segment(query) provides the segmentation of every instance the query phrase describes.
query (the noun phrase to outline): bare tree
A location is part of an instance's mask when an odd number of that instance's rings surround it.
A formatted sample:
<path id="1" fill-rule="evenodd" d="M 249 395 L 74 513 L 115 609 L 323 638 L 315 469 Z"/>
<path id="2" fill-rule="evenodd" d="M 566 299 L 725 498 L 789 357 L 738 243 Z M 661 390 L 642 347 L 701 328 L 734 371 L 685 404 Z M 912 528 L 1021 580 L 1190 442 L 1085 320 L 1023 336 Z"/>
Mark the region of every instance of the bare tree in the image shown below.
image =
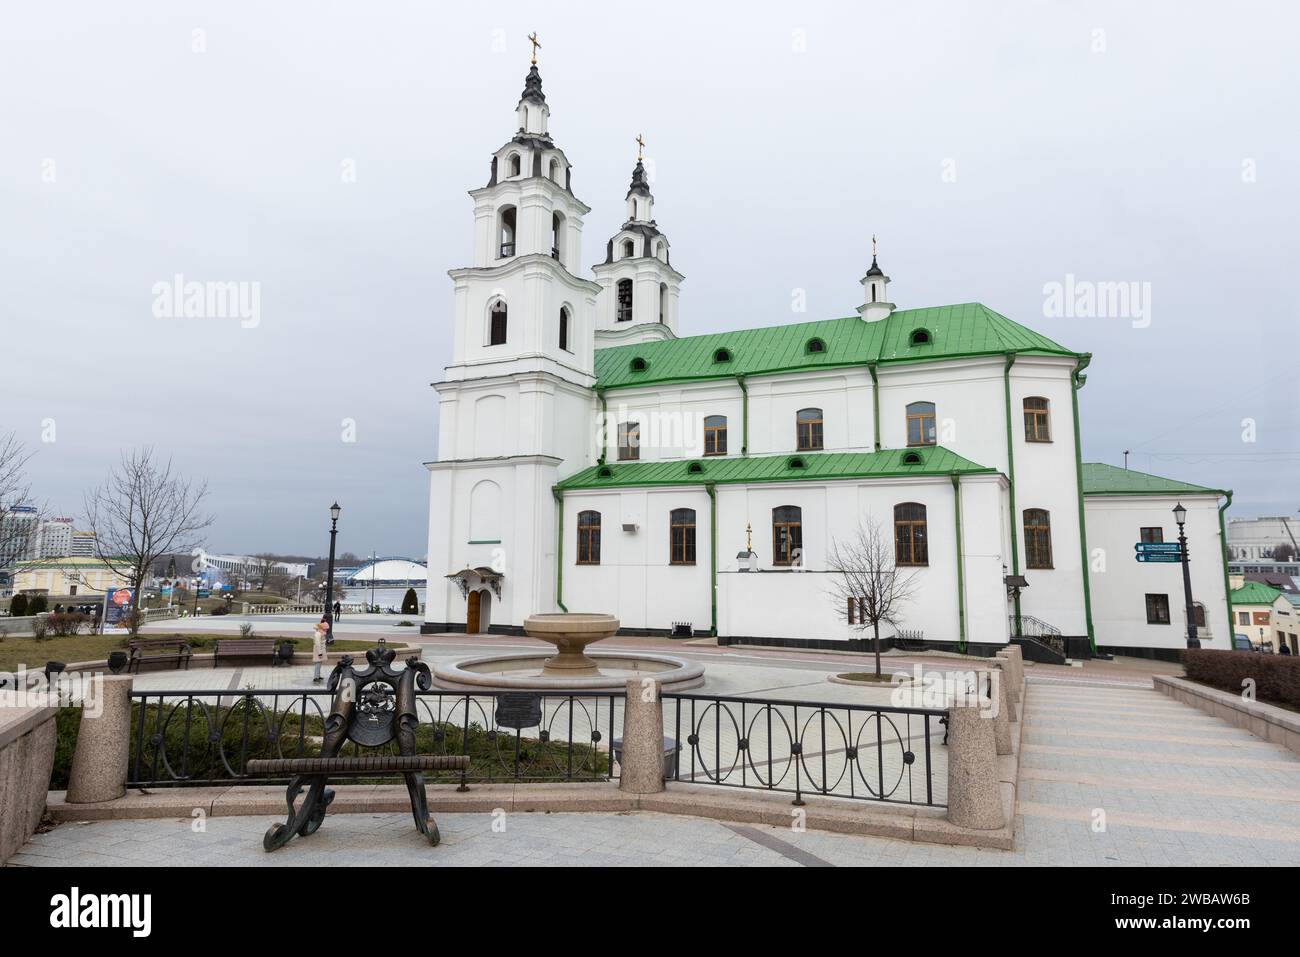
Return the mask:
<path id="1" fill-rule="evenodd" d="M 1272 551 L 1272 557 L 1273 561 L 1288 562 L 1294 561 L 1296 557 L 1296 550 L 1293 545 L 1284 543 L 1274 547 Z"/>
<path id="2" fill-rule="evenodd" d="M 155 463 L 152 446 L 122 454 L 120 465 L 110 470 L 108 480 L 85 497 L 86 519 L 95 538 L 95 555 L 105 566 L 126 578 L 133 589 L 134 608 L 140 608 L 141 588 L 155 559 L 162 554 L 191 551 L 200 544 L 200 533 L 212 524 L 212 517 L 200 511 L 207 492 L 206 482 L 195 484 L 172 471 L 171 462 Z"/>
<path id="3" fill-rule="evenodd" d="M 20 559 L 37 533 L 41 517 L 39 508 L 33 513 L 18 510 L 36 507 L 31 500 L 31 489 L 26 477 L 26 465 L 32 456 L 13 432 L 0 433 L 0 568 L 4 568 L 10 561 Z"/>
<path id="4" fill-rule="evenodd" d="M 881 622 L 895 626 L 900 618 L 901 608 L 911 599 L 916 587 L 915 572 L 898 570 L 893 541 L 876 522 L 868 520 L 859 525 L 850 538 L 833 540 L 827 562 L 832 575 L 832 591 L 838 615 L 850 625 L 860 631 L 872 628 L 875 659 L 875 676 L 881 677 L 880 628 Z"/>

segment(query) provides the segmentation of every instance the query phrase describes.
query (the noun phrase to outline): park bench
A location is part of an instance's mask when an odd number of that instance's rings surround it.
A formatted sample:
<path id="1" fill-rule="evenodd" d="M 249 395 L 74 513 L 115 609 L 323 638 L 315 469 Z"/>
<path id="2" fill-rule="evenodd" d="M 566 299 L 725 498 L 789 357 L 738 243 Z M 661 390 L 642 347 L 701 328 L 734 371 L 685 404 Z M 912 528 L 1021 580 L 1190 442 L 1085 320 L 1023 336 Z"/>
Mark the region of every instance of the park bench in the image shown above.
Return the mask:
<path id="1" fill-rule="evenodd" d="M 278 639 L 244 639 L 218 639 L 215 643 L 213 657 L 213 665 L 216 669 L 221 658 L 261 659 L 268 658 L 274 666 L 277 654 Z"/>
<path id="2" fill-rule="evenodd" d="M 420 755 L 415 753 L 416 731 L 419 721 L 416 709 L 416 683 L 424 691 L 431 687 L 430 669 L 415 656 L 406 659 L 404 671 L 390 667 L 396 652 L 381 645 L 366 652 L 369 667 L 356 671 L 351 655 L 345 655 L 330 674 L 328 688 L 333 694 L 319 757 L 309 757 L 248 760 L 245 770 L 250 776 L 291 776 L 286 792 L 287 822 L 274 824 L 264 835 L 263 846 L 268 853 L 288 843 L 295 835 L 308 836 L 319 828 L 335 795 L 326 785 L 331 776 L 374 776 L 401 773 L 406 783 L 415 825 L 433 847 L 441 841 L 439 831 L 428 810 L 423 771 L 460 770 L 463 782 L 470 763 L 467 755 Z M 347 758 L 339 754 L 348 740 L 359 748 L 378 748 L 397 740 L 399 754 L 361 754 Z M 295 801 L 306 786 L 308 791 L 296 809 Z"/>
<path id="3" fill-rule="evenodd" d="M 173 662 L 178 669 L 182 667 L 188 670 L 192 652 L 189 644 L 185 639 L 178 637 L 169 638 L 133 638 L 128 643 L 129 655 L 128 672 L 139 673 L 141 664 L 156 662 Z"/>

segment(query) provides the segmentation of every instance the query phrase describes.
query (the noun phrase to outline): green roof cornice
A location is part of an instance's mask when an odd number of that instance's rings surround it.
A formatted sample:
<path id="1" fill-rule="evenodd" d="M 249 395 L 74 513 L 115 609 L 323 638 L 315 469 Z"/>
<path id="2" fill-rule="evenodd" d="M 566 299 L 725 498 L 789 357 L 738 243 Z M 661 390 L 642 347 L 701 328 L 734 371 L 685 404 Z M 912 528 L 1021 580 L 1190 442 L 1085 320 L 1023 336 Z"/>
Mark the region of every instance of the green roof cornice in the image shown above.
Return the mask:
<path id="1" fill-rule="evenodd" d="M 932 446 L 916 449 L 896 449 L 879 452 L 800 452 L 771 456 L 749 457 L 727 456 L 645 462 L 619 462 L 593 466 L 564 479 L 557 487 L 562 490 L 665 486 L 703 486 L 707 484 L 758 484 L 774 482 L 815 482 L 959 475 L 998 474 L 996 469 L 979 465 L 943 447 Z M 920 458 L 915 464 L 907 461 L 911 455 Z"/>

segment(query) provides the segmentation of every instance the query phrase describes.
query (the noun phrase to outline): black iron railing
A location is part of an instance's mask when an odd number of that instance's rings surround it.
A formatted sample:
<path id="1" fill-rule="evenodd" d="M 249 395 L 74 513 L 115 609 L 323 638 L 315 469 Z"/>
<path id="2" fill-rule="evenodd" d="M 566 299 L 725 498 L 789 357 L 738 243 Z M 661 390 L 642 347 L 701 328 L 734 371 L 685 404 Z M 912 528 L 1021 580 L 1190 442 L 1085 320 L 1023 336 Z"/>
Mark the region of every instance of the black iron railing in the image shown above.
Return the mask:
<path id="1" fill-rule="evenodd" d="M 767 700 L 670 693 L 663 696 L 666 733 L 677 743 L 676 768 L 670 780 L 791 793 L 797 806 L 807 792 L 843 798 L 946 807 L 946 750 L 942 746 L 947 710 Z"/>
<path id="2" fill-rule="evenodd" d="M 471 758 L 468 772 L 433 772 L 427 779 L 437 783 L 557 781 L 604 781 L 613 777 L 609 743 L 621 732 L 622 696 L 609 694 L 535 694 L 424 692 L 416 694 L 420 723 L 416 731 L 417 754 L 466 754 Z M 229 691 L 132 691 L 132 721 L 128 786 L 135 787 L 274 783 L 266 778 L 247 778 L 245 771 L 249 759 L 317 756 L 332 697 L 324 688 Z M 395 745 L 363 750 L 349 741 L 341 755 L 396 752 Z"/>
<path id="3" fill-rule="evenodd" d="M 499 258 L 507 258 L 515 256 L 515 243 L 513 242 L 502 242 L 500 245 L 500 254 Z"/>

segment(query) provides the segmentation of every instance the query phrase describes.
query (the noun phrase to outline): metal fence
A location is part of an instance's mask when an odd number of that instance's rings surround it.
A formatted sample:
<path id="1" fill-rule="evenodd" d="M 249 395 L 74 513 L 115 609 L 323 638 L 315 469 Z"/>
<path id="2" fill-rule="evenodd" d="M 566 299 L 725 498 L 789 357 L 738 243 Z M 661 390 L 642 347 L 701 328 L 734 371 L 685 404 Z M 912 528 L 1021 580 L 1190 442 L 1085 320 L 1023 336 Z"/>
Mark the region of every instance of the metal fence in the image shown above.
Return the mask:
<path id="1" fill-rule="evenodd" d="M 791 793 L 797 806 L 807 792 L 843 798 L 940 807 L 946 806 L 946 749 L 942 747 L 947 710 L 784 701 L 672 693 L 663 695 L 666 734 L 679 744 L 670 780 Z"/>
<path id="2" fill-rule="evenodd" d="M 128 787 L 274 783 L 275 779 L 248 776 L 245 771 L 249 759 L 317 756 L 332 695 L 325 688 L 272 690 L 132 691 L 132 722 Z M 622 696 L 585 694 L 525 695 L 526 701 L 506 693 L 423 692 L 416 694 L 420 723 L 416 731 L 417 753 L 470 756 L 469 772 L 432 772 L 428 780 L 440 783 L 557 781 L 600 781 L 611 779 L 610 745 L 622 718 Z M 341 755 L 396 753 L 396 745 L 364 750 L 348 741 Z"/>

